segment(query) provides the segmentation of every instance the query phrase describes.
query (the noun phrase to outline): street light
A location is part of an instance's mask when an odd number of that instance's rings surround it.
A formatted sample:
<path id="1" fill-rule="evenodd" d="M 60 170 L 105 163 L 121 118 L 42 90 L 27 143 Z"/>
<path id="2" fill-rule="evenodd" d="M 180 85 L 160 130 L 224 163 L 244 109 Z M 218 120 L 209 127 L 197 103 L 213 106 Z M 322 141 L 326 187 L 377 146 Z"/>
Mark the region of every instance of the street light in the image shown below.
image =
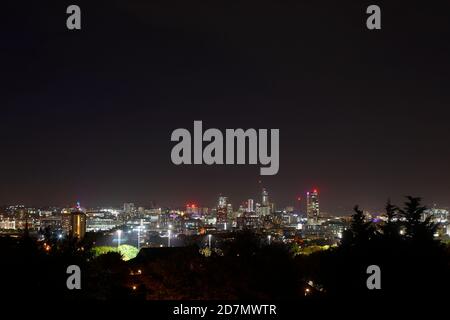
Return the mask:
<path id="1" fill-rule="evenodd" d="M 137 242 L 137 247 L 139 251 L 140 243 L 140 234 L 141 226 L 138 226 Z"/>
<path id="2" fill-rule="evenodd" d="M 210 233 L 208 236 L 208 244 L 210 250 L 211 248 L 211 240 L 212 236 Z"/>
<path id="3" fill-rule="evenodd" d="M 268 235 L 268 243 L 270 246 L 271 242 L 271 235 Z"/>
<path id="4" fill-rule="evenodd" d="M 138 229 L 137 240 L 137 248 L 140 249 L 141 235 L 141 230 L 145 230 L 145 226 L 142 225 L 142 220 L 141 222 L 141 226 L 140 224 L 137 228 Z"/>
<path id="5" fill-rule="evenodd" d="M 168 247 L 172 246 L 171 245 L 170 243 L 171 237 L 171 231 L 169 228 L 168 233 Z"/>
<path id="6" fill-rule="evenodd" d="M 117 230 L 118 240 L 118 249 L 120 246 L 121 236 L 122 230 Z"/>

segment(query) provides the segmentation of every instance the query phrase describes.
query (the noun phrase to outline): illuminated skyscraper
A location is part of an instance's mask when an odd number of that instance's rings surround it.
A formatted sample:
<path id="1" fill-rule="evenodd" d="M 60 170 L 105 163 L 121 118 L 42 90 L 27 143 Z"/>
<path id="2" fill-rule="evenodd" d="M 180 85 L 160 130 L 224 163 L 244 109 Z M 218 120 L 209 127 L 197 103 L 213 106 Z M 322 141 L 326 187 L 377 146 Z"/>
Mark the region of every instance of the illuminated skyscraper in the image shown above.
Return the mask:
<path id="1" fill-rule="evenodd" d="M 227 202 L 227 198 L 228 197 L 220 196 L 218 201 L 217 210 L 217 224 L 223 225 L 226 224 L 227 220 L 228 207 Z"/>
<path id="2" fill-rule="evenodd" d="M 262 190 L 262 200 L 260 210 L 261 215 L 266 216 L 271 214 L 272 210 L 272 208 L 269 202 L 269 196 L 267 191 L 264 187 Z"/>
<path id="3" fill-rule="evenodd" d="M 262 190 L 262 201 L 261 205 L 264 206 L 269 206 L 269 200 L 268 193 L 264 187 Z"/>
<path id="4" fill-rule="evenodd" d="M 84 212 L 80 211 L 75 211 L 77 212 L 73 212 L 71 217 L 72 219 L 72 224 L 71 222 L 72 228 L 71 235 L 73 238 L 77 238 L 81 241 L 84 237 L 86 232 L 86 215 Z"/>
<path id="5" fill-rule="evenodd" d="M 71 223 L 72 225 L 71 218 L 71 210 L 69 209 L 63 209 L 61 212 L 61 224 L 63 232 L 67 235 L 70 235 L 71 233 Z"/>
<path id="6" fill-rule="evenodd" d="M 218 202 L 218 208 L 226 208 L 227 204 L 227 197 L 221 196 L 220 195 Z"/>
<path id="7" fill-rule="evenodd" d="M 71 215 L 71 228 L 70 233 L 69 233 L 71 238 L 76 238 L 81 241 L 84 237 L 86 232 L 86 221 L 87 217 L 85 213 L 81 210 L 79 203 L 78 203 L 76 208 L 72 210 Z"/>
<path id="8" fill-rule="evenodd" d="M 254 212 L 254 200 L 252 199 L 248 199 L 247 204 L 247 212 Z"/>
<path id="9" fill-rule="evenodd" d="M 319 190 L 315 189 L 311 192 L 307 192 L 307 218 L 308 224 L 317 224 L 319 216 L 320 211 L 319 208 L 319 200 L 318 191 Z"/>

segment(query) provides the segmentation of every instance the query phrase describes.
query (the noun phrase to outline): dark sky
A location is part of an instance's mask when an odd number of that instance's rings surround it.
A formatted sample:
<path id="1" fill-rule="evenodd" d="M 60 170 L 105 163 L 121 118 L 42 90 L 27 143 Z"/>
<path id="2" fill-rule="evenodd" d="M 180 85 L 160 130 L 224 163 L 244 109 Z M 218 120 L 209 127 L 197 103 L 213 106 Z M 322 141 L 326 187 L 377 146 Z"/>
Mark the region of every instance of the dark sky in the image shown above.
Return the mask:
<path id="1" fill-rule="evenodd" d="M 254 1 L 118 0 L 111 1 L 62 1 L 2 2 L 1 30 L 2 80 L 0 142 L 0 204 L 61 205 L 80 200 L 85 206 L 114 205 L 129 201 L 145 205 L 154 200 L 157 204 L 174 206 L 194 201 L 201 205 L 212 206 L 220 193 L 227 195 L 236 206 L 249 197 L 259 197 L 261 179 L 275 202 L 281 206 L 295 203 L 296 196 L 314 187 L 320 189 L 322 210 L 333 213 L 345 213 L 356 203 L 370 210 L 381 209 L 388 197 L 399 203 L 404 195 L 422 196 L 427 204 L 450 205 L 450 110 L 450 11 L 448 1 L 419 2 L 409 1 L 324 1 L 264 0 Z M 202 120 L 205 128 L 280 128 L 280 170 L 277 176 L 259 177 L 259 166 L 175 166 L 170 162 L 171 132 L 177 128 L 192 128 L 194 120 Z M 375 3 L 381 6 L 382 12 L 382 30 L 370 31 L 365 28 L 366 6 Z M 82 9 L 82 31 L 66 30 L 66 6 L 77 3 Z"/>

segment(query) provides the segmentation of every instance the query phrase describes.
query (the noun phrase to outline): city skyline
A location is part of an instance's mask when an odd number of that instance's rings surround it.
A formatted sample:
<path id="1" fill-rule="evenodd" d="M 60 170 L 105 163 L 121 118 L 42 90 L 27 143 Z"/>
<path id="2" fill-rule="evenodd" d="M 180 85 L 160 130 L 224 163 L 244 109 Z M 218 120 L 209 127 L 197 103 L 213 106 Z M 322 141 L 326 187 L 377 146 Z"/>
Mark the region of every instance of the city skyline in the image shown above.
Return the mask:
<path id="1" fill-rule="evenodd" d="M 21 202 L 5 204 L 0 204 L 0 207 L 21 206 L 28 208 L 80 208 L 82 202 L 85 209 L 114 208 L 123 208 L 124 205 L 133 205 L 136 209 L 137 207 L 148 208 L 163 208 L 179 210 L 183 210 L 192 206 L 199 208 L 216 208 L 223 198 L 227 204 L 231 205 L 236 212 L 241 206 L 244 209 L 264 205 L 264 193 L 269 196 L 270 204 L 274 205 L 276 211 L 282 211 L 290 207 L 294 208 L 295 212 L 308 216 L 308 212 L 317 212 L 310 214 L 315 217 L 320 216 L 344 216 L 353 214 L 354 205 L 360 206 L 364 211 L 379 214 L 384 213 L 386 209 L 382 202 L 377 208 L 370 208 L 357 203 L 352 204 L 346 209 L 335 211 L 324 209 L 321 191 L 316 187 L 310 189 L 303 194 L 298 194 L 295 200 L 289 203 L 283 204 L 278 203 L 268 192 L 266 187 L 261 187 L 260 193 L 250 197 L 235 199 L 224 193 L 218 193 L 214 199 L 211 199 L 206 202 L 202 202 L 195 199 L 188 199 L 182 203 L 170 202 L 167 204 L 160 204 L 157 200 L 137 201 L 132 200 L 117 201 L 110 203 L 98 203 L 92 204 L 86 203 L 77 199 L 63 203 L 48 203 L 44 205 L 37 205 Z M 428 209 L 440 208 L 449 209 L 448 205 L 437 203 L 430 203 L 423 199 Z M 314 197 L 313 204 L 309 210 L 308 201 L 311 194 Z M 388 197 L 385 202 L 390 201 L 396 201 L 396 198 Z M 321 197 L 319 209 L 317 196 Z M 325 196 L 325 204 L 326 202 L 326 194 Z"/>
<path id="2" fill-rule="evenodd" d="M 445 41 L 448 24 L 446 5 L 437 4 L 432 8 L 410 7 L 407 14 L 402 14 L 405 2 L 383 4 L 386 27 L 378 31 L 366 30 L 366 6 L 356 3 L 345 3 L 322 6 L 311 3 L 284 3 L 279 5 L 272 1 L 258 2 L 258 11 L 249 3 L 237 4 L 229 13 L 216 3 L 199 4 L 204 10 L 197 10 L 195 4 L 178 1 L 171 7 L 159 2 L 145 3 L 134 1 L 108 6 L 80 0 L 79 6 L 85 11 L 83 29 L 69 32 L 65 25 L 67 3 L 48 5 L 43 2 L 30 4 L 29 11 L 37 14 L 24 15 L 20 6 L 7 2 L 4 10 L 9 14 L 4 19 L 8 45 L 5 51 L 7 63 L 2 73 L 7 79 L 3 107 L 0 146 L 4 153 L 1 161 L 0 204 L 26 203 L 32 205 L 66 204 L 78 199 L 93 206 L 118 204 L 128 201 L 143 203 L 154 200 L 165 206 L 182 204 L 189 200 L 209 204 L 221 193 L 227 194 L 235 203 L 256 195 L 260 177 L 258 166 L 246 165 L 214 166 L 175 166 L 169 158 L 174 143 L 169 140 L 175 128 L 190 128 L 194 120 L 201 120 L 207 128 L 280 128 L 280 161 L 278 175 L 262 178 L 279 205 L 295 205 L 298 196 L 317 185 L 323 195 L 322 209 L 331 212 L 349 212 L 355 204 L 374 211 L 389 198 L 399 202 L 404 195 L 421 196 L 429 205 L 449 206 L 450 186 L 449 110 L 450 97 L 444 85 L 450 74 L 449 49 Z"/>

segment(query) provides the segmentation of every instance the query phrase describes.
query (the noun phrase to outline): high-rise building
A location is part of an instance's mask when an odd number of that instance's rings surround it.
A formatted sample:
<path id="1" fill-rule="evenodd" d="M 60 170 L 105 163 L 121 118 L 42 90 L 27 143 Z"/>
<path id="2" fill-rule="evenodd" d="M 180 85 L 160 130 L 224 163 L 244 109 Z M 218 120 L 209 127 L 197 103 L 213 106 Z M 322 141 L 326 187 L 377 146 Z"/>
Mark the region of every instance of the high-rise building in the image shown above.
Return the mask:
<path id="1" fill-rule="evenodd" d="M 261 215 L 261 207 L 260 203 L 256 203 L 255 206 L 255 211 L 256 215 Z"/>
<path id="2" fill-rule="evenodd" d="M 320 212 L 319 207 L 319 198 L 318 191 L 319 190 L 315 189 L 311 192 L 307 192 L 307 218 L 308 224 L 317 224 L 318 222 Z"/>
<path id="3" fill-rule="evenodd" d="M 247 204 L 247 212 L 254 212 L 254 200 L 252 199 L 248 199 Z"/>
<path id="4" fill-rule="evenodd" d="M 78 209 L 75 209 L 71 214 L 71 228 L 70 235 L 72 238 L 76 238 L 81 241 L 84 237 L 86 232 L 86 214 L 82 211 Z"/>
<path id="5" fill-rule="evenodd" d="M 61 211 L 61 226 L 63 231 L 66 235 L 70 235 L 71 233 L 71 210 L 66 208 Z"/>
<path id="6" fill-rule="evenodd" d="M 123 208 L 124 213 L 128 214 L 132 214 L 135 210 L 135 206 L 134 203 L 124 203 Z"/>
<path id="7" fill-rule="evenodd" d="M 261 205 L 264 206 L 269 206 L 269 198 L 267 190 L 264 187 L 262 190 L 262 200 Z"/>
<path id="8" fill-rule="evenodd" d="M 227 197 L 221 196 L 220 195 L 218 202 L 218 208 L 226 208 L 227 204 Z"/>
<path id="9" fill-rule="evenodd" d="M 271 214 L 272 210 L 272 206 L 270 205 L 268 192 L 267 191 L 264 187 L 262 190 L 262 200 L 260 208 L 260 213 L 262 216 L 266 216 Z"/>
<path id="10" fill-rule="evenodd" d="M 217 210 L 217 218 L 216 223 L 219 224 L 226 224 L 227 220 L 228 212 L 227 197 L 221 196 L 220 196 L 218 201 Z"/>

